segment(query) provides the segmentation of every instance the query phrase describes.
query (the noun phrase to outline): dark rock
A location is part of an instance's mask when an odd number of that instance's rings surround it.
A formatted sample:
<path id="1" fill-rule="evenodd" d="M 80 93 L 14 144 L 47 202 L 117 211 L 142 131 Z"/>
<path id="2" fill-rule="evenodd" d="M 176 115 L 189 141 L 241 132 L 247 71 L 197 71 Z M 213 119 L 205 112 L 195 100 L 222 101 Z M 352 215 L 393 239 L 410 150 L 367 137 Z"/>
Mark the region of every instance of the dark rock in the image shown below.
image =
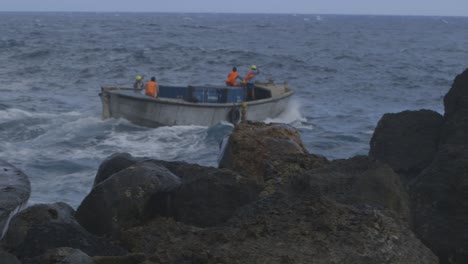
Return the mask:
<path id="1" fill-rule="evenodd" d="M 96 264 L 134 264 L 141 263 L 150 264 L 153 262 L 145 262 L 147 258 L 145 254 L 139 253 L 134 253 L 136 254 L 131 254 L 123 256 L 97 256 L 93 257 L 93 263 Z"/>
<path id="2" fill-rule="evenodd" d="M 386 114 L 382 117 L 377 126 L 370 142 L 370 146 L 369 157 L 374 158 L 380 161 L 387 163 L 396 171 L 400 173 L 413 174 L 417 174 L 430 164 L 437 150 L 438 143 L 441 129 L 444 121 L 442 116 L 438 113 L 430 110 L 421 110 L 417 111 L 406 111 L 394 114 Z"/>
<path id="3" fill-rule="evenodd" d="M 468 145 L 450 145 L 446 144 L 441 147 L 434 162 L 423 172 L 416 179 L 411 186 L 412 205 L 415 231 L 422 241 L 438 255 L 442 263 L 458 263 L 456 264 L 468 263 L 468 173 L 467 169 L 468 159 Z"/>
<path id="4" fill-rule="evenodd" d="M 168 162 L 164 164 L 182 179 L 182 186 L 173 192 L 173 202 L 172 215 L 177 220 L 189 224 L 200 226 L 211 226 L 222 223 L 234 215 L 237 209 L 255 199 L 262 188 L 252 180 L 226 169 L 220 169 L 198 166 L 200 165 L 178 163 L 176 167 Z"/>
<path id="5" fill-rule="evenodd" d="M 308 153 L 303 144 L 299 134 L 294 127 L 282 124 L 267 124 L 256 122 L 248 122 L 237 125 L 230 136 L 219 163 L 219 168 L 228 168 L 242 174 L 247 175 L 260 183 L 264 182 L 268 164 L 278 156 L 287 154 Z"/>
<path id="6" fill-rule="evenodd" d="M 122 249 L 113 245 L 105 240 L 90 234 L 73 219 L 73 209 L 65 203 L 56 203 L 58 204 L 44 205 L 44 204 L 32 206 L 19 213 L 12 218 L 10 226 L 3 240 L 4 247 L 17 256 L 20 260 L 26 260 L 34 258 L 44 254 L 49 249 L 61 247 L 69 247 L 79 249 L 91 256 L 98 255 L 121 255 L 127 253 Z"/>
<path id="7" fill-rule="evenodd" d="M 353 205 L 359 207 L 391 211 L 394 217 L 409 221 L 410 219 L 409 199 L 405 189 L 402 185 L 398 176 L 388 165 L 370 160 L 364 156 L 358 156 L 353 158 L 345 160 L 337 160 L 333 161 L 327 166 L 306 171 L 292 179 L 292 183 L 294 192 L 305 192 L 318 197 L 327 197 L 343 204 Z"/>
<path id="8" fill-rule="evenodd" d="M 444 113 L 445 123 L 443 131 L 441 143 L 452 144 L 467 144 L 468 142 L 468 125 L 468 68 L 464 72 L 456 77 L 452 86 L 448 93 L 445 95 L 444 99 L 445 115 Z"/>
<path id="9" fill-rule="evenodd" d="M 169 216 L 185 223 L 200 226 L 213 226 L 224 222 L 234 214 L 238 208 L 254 200 L 262 189 L 257 183 L 230 170 L 207 167 L 181 162 L 171 162 L 155 160 L 148 160 L 144 162 L 135 164 L 122 172 L 142 175 L 139 171 L 151 165 L 157 168 L 166 168 L 181 180 L 181 185 L 172 190 L 153 194 L 147 207 L 135 209 L 136 213 L 132 211 L 133 223 L 129 225 L 123 225 L 124 228 L 141 224 L 146 220 L 157 215 Z M 100 222 L 103 227 L 109 226 L 105 219 L 110 219 L 109 215 L 105 217 L 99 216 L 100 220 L 94 220 L 96 214 L 88 213 L 90 225 L 97 226 Z M 130 201 L 141 207 L 144 203 L 129 196 Z M 76 216 L 83 225 L 87 226 L 80 215 L 81 205 Z M 96 201 L 100 203 L 105 199 L 95 196 Z M 140 159 L 127 155 L 127 159 L 136 160 Z M 110 171 L 106 166 L 110 166 L 109 164 L 100 166 L 104 169 Z M 106 210 L 98 209 L 92 209 L 99 211 L 103 214 Z M 110 182 L 120 173 L 109 178 Z M 109 206 L 100 205 L 100 208 Z M 128 187 L 128 183 L 122 186 Z M 153 172 L 147 169 L 148 173 Z"/>
<path id="10" fill-rule="evenodd" d="M 27 208 L 14 216 L 4 237 L 2 243 L 9 248 L 13 249 L 24 243 L 28 233 L 33 226 L 40 226 L 47 223 L 68 223 L 72 224 L 76 222 L 73 217 L 74 211 L 72 207 L 65 203 L 48 204 L 37 204 Z"/>
<path id="11" fill-rule="evenodd" d="M 43 255 L 34 258 L 24 263 L 25 264 L 84 264 L 93 264 L 93 259 L 89 256 L 83 252 L 81 250 L 67 247 L 63 247 L 59 248 L 56 248 L 48 250 Z"/>
<path id="12" fill-rule="evenodd" d="M 25 204 L 29 198 L 31 190 L 30 183 L 28 177 L 20 170 L 16 168 L 12 165 L 0 159 L 0 238 L 4 229 L 4 228 L 7 223 L 11 213 L 16 210 L 19 210 L 21 206 Z"/>
<path id="13" fill-rule="evenodd" d="M 3 264 L 21 264 L 21 262 L 13 255 L 7 252 L 0 250 L 0 263 Z"/>
<path id="14" fill-rule="evenodd" d="M 410 193 L 412 201 L 412 213 L 414 221 L 414 229 L 419 238 L 438 255 L 441 263 L 468 263 L 468 172 L 467 168 L 468 158 L 468 69 L 456 77 L 451 89 L 444 98 L 445 110 L 444 116 L 445 122 L 443 126 L 439 146 L 433 162 L 412 181 L 410 187 Z"/>
<path id="15" fill-rule="evenodd" d="M 377 210 L 358 209 L 328 200 L 306 196 L 270 196 L 268 200 L 260 200 L 241 209 L 237 215 L 222 226 L 206 228 L 195 228 L 167 218 L 158 218 L 142 227 L 136 227 L 125 231 L 121 242 L 133 252 L 141 252 L 150 255 L 149 259 L 157 263 L 313 263 L 425 263 L 437 263 L 437 258 L 412 233 L 405 224 L 399 222 Z"/>
<path id="16" fill-rule="evenodd" d="M 243 206 L 234 203 L 235 214 L 229 215 L 222 224 L 193 226 L 193 222 L 170 217 L 157 217 L 141 226 L 124 230 L 120 237 L 121 244 L 132 252 L 141 252 L 148 256 L 148 260 L 157 263 L 361 263 L 437 263 L 437 259 L 432 252 L 421 243 L 409 229 L 407 196 L 397 174 L 386 164 L 364 157 L 357 157 L 347 160 L 329 161 L 319 156 L 293 151 L 287 154 L 275 153 L 268 158 L 251 160 L 251 169 L 260 166 L 265 174 L 262 191 L 254 200 L 245 202 Z M 188 220 L 199 212 L 209 212 L 213 207 L 213 214 L 224 211 L 217 209 L 225 204 L 230 205 L 233 198 L 246 191 L 231 191 L 235 174 L 227 170 L 209 169 L 192 165 L 159 161 L 151 161 L 167 168 L 182 179 L 182 186 L 174 192 L 174 209 L 189 213 Z M 179 193 L 186 183 L 189 189 Z M 193 205 L 189 203 L 194 197 L 197 204 Z M 250 178 L 248 174 L 242 174 L 251 181 L 256 179 Z M 191 212 L 190 205 L 196 209 Z M 196 199 L 197 193 L 202 199 Z M 214 192 L 210 189 L 220 189 Z M 231 137 L 236 138 L 235 132 Z"/>
<path id="17" fill-rule="evenodd" d="M 32 226 L 27 235 L 24 242 L 13 252 L 21 259 L 30 258 L 41 255 L 49 249 L 60 247 L 67 247 L 76 248 L 81 250 L 90 256 L 103 255 L 125 255 L 127 252 L 119 247 L 114 245 L 103 239 L 95 236 L 89 233 L 83 228 L 77 224 L 63 223 L 47 223 L 45 224 Z"/>
<path id="18" fill-rule="evenodd" d="M 100 235 L 109 234 L 117 234 L 121 228 L 126 228 L 142 224 L 145 221 L 155 215 L 162 214 L 167 214 L 169 193 L 180 186 L 180 179 L 164 167 L 148 162 L 143 162 L 120 171 L 94 187 L 79 206 L 75 215 L 78 222 L 89 231 L 94 234 Z"/>
<path id="19" fill-rule="evenodd" d="M 114 174 L 131 166 L 145 159 L 146 158 L 138 158 L 134 157 L 128 153 L 115 153 L 102 162 L 98 170 L 93 186 L 95 186 L 101 182 L 105 180 Z"/>

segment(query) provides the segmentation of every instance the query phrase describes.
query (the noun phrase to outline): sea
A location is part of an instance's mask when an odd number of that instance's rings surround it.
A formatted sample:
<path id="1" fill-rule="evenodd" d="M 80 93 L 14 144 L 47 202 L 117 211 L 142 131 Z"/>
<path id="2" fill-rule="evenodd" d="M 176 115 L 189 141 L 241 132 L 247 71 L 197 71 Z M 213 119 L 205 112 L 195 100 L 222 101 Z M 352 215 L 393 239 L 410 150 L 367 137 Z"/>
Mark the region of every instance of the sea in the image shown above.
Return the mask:
<path id="1" fill-rule="evenodd" d="M 444 114 L 443 98 L 450 88 L 455 77 L 468 67 L 468 17 L 344 15 L 294 14 L 212 14 L 190 13 L 33 13 L 2 12 L 0 18 L 0 158 L 19 168 L 29 176 L 32 186 L 30 204 L 64 201 L 76 208 L 89 192 L 98 168 L 102 161 L 116 152 L 127 152 L 133 155 L 171 161 L 181 161 L 216 167 L 221 141 L 234 127 L 226 122 L 211 127 L 195 126 L 179 126 L 148 128 L 135 125 L 123 119 L 101 119 L 100 87 L 108 85 L 130 87 L 137 75 L 144 75 L 146 80 L 153 76 L 163 85 L 183 85 L 222 84 L 234 65 L 243 76 L 253 63 L 260 69 L 259 81 L 287 82 L 296 92 L 288 108 L 281 116 L 263 121 L 287 123 L 297 128 L 308 151 L 333 160 L 368 154 L 370 138 L 382 114 L 407 110 L 430 109 Z"/>

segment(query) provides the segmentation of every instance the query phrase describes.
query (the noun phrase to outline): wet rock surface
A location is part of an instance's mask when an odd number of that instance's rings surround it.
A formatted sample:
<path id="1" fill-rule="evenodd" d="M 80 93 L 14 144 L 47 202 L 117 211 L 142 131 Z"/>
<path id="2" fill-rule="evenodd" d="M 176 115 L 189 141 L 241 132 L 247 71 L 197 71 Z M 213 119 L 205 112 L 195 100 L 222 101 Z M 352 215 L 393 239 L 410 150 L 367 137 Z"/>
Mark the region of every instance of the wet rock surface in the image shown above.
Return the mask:
<path id="1" fill-rule="evenodd" d="M 5 161 L 0 160 L 0 237 L 5 226 L 7 223 L 11 213 L 19 208 L 26 203 L 29 198 L 31 190 L 30 182 L 27 176 L 22 171 Z"/>
<path id="2" fill-rule="evenodd" d="M 165 215 L 168 208 L 169 193 L 176 188 L 180 186 L 180 179 L 164 167 L 148 162 L 143 162 L 137 166 L 133 165 L 117 172 L 105 180 L 94 186 L 90 193 L 79 206 L 75 215 L 78 222 L 89 231 L 97 235 L 112 234 L 117 234 L 121 228 L 126 228 L 142 224 L 146 220 L 155 215 L 161 214 Z"/>
<path id="3" fill-rule="evenodd" d="M 442 128 L 442 133 L 438 149 L 433 162 L 416 178 L 410 187 L 412 197 L 415 232 L 440 258 L 442 263 L 468 263 L 468 139 L 468 69 L 461 74 L 457 76 L 450 90 L 444 98 L 445 113 L 444 117 L 445 121 Z"/>
<path id="4" fill-rule="evenodd" d="M 248 122 L 237 125 L 234 129 L 230 137 L 219 164 L 219 168 L 228 168 L 242 174 L 248 175 L 260 183 L 264 182 L 268 165 L 271 161 L 282 155 L 300 153 L 308 153 L 304 147 L 298 131 L 291 126 L 283 124 L 272 124 L 268 125 L 260 122 Z"/>
<path id="5" fill-rule="evenodd" d="M 64 203 L 57 203 L 55 204 L 38 204 L 27 208 L 16 215 L 12 218 L 9 229 L 1 242 L 4 249 L 18 257 L 23 262 L 29 262 L 34 263 L 34 259 L 46 253 L 47 250 L 62 247 L 68 247 L 78 249 L 91 256 L 100 255 L 121 255 L 126 254 L 126 250 L 119 247 L 106 240 L 93 235 L 88 232 L 73 219 L 74 210 L 68 205 Z"/>
<path id="6" fill-rule="evenodd" d="M 431 163 L 438 148 L 439 139 L 442 127 L 444 121 L 442 115 L 436 112 L 428 110 L 421 110 L 417 111 L 406 111 L 398 113 L 389 114 L 385 114 L 378 123 L 370 143 L 370 147 L 369 156 L 389 164 L 394 170 L 401 173 L 413 174 L 418 174 Z"/>

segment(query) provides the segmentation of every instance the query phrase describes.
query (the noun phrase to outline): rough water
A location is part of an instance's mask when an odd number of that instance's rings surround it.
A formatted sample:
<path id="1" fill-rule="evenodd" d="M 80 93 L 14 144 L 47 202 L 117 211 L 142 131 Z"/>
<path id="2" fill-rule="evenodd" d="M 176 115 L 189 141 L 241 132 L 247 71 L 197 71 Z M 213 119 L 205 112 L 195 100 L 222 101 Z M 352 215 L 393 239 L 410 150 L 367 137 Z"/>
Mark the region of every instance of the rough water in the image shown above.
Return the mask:
<path id="1" fill-rule="evenodd" d="M 233 128 L 227 123 L 211 127 L 189 126 L 150 128 L 136 126 L 125 120 L 101 120 L 101 105 L 98 94 L 102 85 L 131 86 L 135 75 L 156 76 L 160 84 L 171 85 L 204 84 L 222 84 L 233 65 L 244 75 L 252 63 L 260 67 L 259 80 L 287 81 L 297 92 L 288 110 L 281 116 L 266 122 L 285 122 L 297 127 L 308 150 L 331 159 L 347 158 L 368 152 L 370 139 L 377 122 L 384 113 L 420 109 L 430 109 L 443 113 L 443 97 L 450 87 L 455 76 L 467 67 L 468 17 L 341 16 L 335 15 L 259 15 L 203 14 L 113 13 L 0 13 L 0 158 L 12 163 L 29 175 L 33 190 L 30 203 L 65 201 L 76 207 L 89 191 L 99 164 L 112 153 L 123 152 L 166 160 L 179 160 L 216 167 L 219 143 Z"/>

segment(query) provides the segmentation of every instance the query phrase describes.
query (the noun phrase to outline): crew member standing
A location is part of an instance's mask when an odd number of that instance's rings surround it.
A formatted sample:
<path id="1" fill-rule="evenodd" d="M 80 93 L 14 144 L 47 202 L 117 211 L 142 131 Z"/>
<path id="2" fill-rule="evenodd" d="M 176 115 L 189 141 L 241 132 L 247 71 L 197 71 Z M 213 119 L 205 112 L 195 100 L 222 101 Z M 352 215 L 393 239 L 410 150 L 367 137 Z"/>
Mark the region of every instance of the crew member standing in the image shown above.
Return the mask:
<path id="1" fill-rule="evenodd" d="M 140 90 L 141 91 L 144 87 L 144 85 L 143 76 L 136 76 L 134 86 L 133 84 L 133 88 L 136 90 Z"/>
<path id="2" fill-rule="evenodd" d="M 158 95 L 159 87 L 158 89 L 158 84 L 155 77 L 151 77 L 151 79 L 150 81 L 146 83 L 145 90 L 146 92 L 144 93 L 148 96 L 150 96 L 156 98 Z"/>
<path id="3" fill-rule="evenodd" d="M 237 72 L 237 68 L 235 67 L 233 67 L 232 71 L 229 73 L 227 79 L 225 81 L 226 85 L 229 86 L 237 86 L 236 79 L 242 80 L 239 76 Z"/>
<path id="4" fill-rule="evenodd" d="M 244 80 L 245 83 L 247 88 L 247 99 L 250 100 L 255 100 L 254 82 L 255 77 L 260 73 L 259 69 L 257 69 L 256 65 L 252 65 L 250 70 L 248 72 Z"/>

